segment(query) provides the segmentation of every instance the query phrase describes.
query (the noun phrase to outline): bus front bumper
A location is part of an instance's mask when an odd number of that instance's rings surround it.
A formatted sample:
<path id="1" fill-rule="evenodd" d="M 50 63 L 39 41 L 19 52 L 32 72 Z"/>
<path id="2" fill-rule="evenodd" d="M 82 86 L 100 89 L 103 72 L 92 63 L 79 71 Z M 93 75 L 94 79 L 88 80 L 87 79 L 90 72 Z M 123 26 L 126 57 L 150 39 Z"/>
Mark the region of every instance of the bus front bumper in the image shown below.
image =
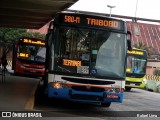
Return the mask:
<path id="1" fill-rule="evenodd" d="M 136 88 L 144 88 L 145 87 L 145 83 L 141 82 L 138 82 L 126 81 L 125 87 Z"/>
<path id="2" fill-rule="evenodd" d="M 123 93 L 107 92 L 108 91 L 100 92 L 94 92 L 82 91 L 78 91 L 74 90 L 71 88 L 64 88 L 66 89 L 61 88 L 59 89 L 48 87 L 48 97 L 51 98 L 57 98 L 69 100 L 74 101 L 84 102 L 93 103 L 91 102 L 96 103 L 101 103 L 114 102 L 118 102 L 122 103 L 124 94 Z"/>

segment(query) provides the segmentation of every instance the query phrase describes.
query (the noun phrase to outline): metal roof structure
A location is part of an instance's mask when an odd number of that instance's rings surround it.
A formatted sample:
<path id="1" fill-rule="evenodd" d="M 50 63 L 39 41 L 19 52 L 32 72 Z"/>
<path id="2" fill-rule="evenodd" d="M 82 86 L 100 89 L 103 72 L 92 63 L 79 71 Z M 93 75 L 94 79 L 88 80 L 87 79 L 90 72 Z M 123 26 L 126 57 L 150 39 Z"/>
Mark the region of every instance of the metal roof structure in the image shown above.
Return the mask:
<path id="1" fill-rule="evenodd" d="M 160 55 L 160 46 L 159 48 L 160 44 L 160 24 L 156 25 L 158 24 L 155 24 L 160 22 L 160 20 L 145 19 L 141 18 L 137 18 L 124 16 L 112 15 L 112 17 L 126 19 L 127 23 L 127 27 L 130 32 L 131 30 L 132 36 L 132 43 L 133 45 L 139 43 L 137 42 L 142 42 L 144 44 L 148 47 L 154 48 L 155 54 L 156 54 Z M 34 32 L 38 32 L 46 34 L 48 26 L 48 24 L 44 25 L 41 29 L 38 30 L 30 29 L 27 31 Z M 84 13 L 83 12 L 91 14 L 97 14 L 93 12 L 81 11 L 73 10 L 69 10 L 67 11 L 78 12 Z M 142 21 L 151 22 L 154 24 L 144 23 L 138 22 L 141 20 Z M 99 13 L 99 14 L 109 16 L 109 14 L 104 14 Z M 133 21 L 127 21 L 127 19 L 131 20 Z"/>
<path id="2" fill-rule="evenodd" d="M 157 54 L 159 54 L 160 56 L 160 46 L 159 48 L 160 44 L 160 25 L 146 23 L 142 23 L 136 22 L 127 21 L 127 27 L 130 32 L 131 30 L 132 36 L 132 41 L 133 45 L 138 43 L 139 42 L 140 42 L 146 45 L 147 47 L 152 48 L 154 49 L 154 53 Z"/>
<path id="3" fill-rule="evenodd" d="M 34 29 L 38 29 L 40 28 L 52 19 L 52 18 L 56 12 L 64 10 L 72 5 L 79 0 L 1 0 L 0 3 L 0 27 L 10 27 L 23 28 Z"/>

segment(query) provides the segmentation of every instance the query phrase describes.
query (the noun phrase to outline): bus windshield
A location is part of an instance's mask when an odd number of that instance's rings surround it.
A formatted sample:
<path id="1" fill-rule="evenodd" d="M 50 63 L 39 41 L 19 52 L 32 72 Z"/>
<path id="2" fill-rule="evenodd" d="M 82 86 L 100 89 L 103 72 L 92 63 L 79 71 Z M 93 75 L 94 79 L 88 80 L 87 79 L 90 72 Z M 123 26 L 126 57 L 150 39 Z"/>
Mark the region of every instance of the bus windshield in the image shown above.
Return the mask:
<path id="1" fill-rule="evenodd" d="M 142 56 L 128 56 L 127 59 L 127 69 L 126 72 L 128 73 L 135 74 L 139 75 L 137 74 L 145 74 L 146 70 L 146 62 L 147 62 L 145 58 Z"/>
<path id="2" fill-rule="evenodd" d="M 78 28 L 62 27 L 58 27 L 55 32 L 57 32 L 54 41 L 52 49 L 52 55 L 54 55 L 54 62 L 53 70 L 57 72 L 66 73 L 70 73 L 78 75 L 83 75 L 100 78 L 109 78 L 107 77 L 116 78 L 124 78 L 125 76 L 125 69 L 126 43 L 126 35 L 121 33 L 113 32 L 105 30 L 90 29 Z"/>
<path id="3" fill-rule="evenodd" d="M 27 61 L 31 61 L 45 63 L 45 56 L 46 48 L 43 46 L 34 45 L 24 44 L 19 44 L 17 53 L 17 57 L 18 59 L 22 59 Z"/>

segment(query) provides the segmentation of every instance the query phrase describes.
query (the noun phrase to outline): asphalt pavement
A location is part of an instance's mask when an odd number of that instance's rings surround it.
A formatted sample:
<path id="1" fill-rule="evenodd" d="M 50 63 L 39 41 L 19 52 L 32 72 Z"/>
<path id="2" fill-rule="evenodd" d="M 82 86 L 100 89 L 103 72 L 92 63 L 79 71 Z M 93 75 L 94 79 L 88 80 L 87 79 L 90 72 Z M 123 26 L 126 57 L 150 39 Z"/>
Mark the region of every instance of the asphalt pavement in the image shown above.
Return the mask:
<path id="1" fill-rule="evenodd" d="M 18 76 L 14 76 L 7 72 L 6 71 L 5 80 L 6 81 L 2 82 L 2 75 L 0 75 L 0 111 L 13 111 L 32 110 L 34 106 L 34 95 L 38 85 L 39 81 L 39 79 L 23 77 Z"/>

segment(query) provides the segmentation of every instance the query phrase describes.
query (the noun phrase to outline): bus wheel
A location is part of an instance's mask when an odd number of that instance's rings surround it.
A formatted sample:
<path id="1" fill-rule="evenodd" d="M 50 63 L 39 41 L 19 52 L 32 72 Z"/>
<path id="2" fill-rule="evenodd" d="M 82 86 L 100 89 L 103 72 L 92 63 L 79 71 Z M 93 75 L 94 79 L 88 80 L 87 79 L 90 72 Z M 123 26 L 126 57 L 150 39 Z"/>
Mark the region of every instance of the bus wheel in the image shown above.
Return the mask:
<path id="1" fill-rule="evenodd" d="M 132 89 L 129 87 L 125 87 L 126 92 L 127 91 L 130 91 Z"/>
<path id="2" fill-rule="evenodd" d="M 101 103 L 101 106 L 104 107 L 110 107 L 111 103 L 112 102 L 108 102 L 106 103 Z"/>

